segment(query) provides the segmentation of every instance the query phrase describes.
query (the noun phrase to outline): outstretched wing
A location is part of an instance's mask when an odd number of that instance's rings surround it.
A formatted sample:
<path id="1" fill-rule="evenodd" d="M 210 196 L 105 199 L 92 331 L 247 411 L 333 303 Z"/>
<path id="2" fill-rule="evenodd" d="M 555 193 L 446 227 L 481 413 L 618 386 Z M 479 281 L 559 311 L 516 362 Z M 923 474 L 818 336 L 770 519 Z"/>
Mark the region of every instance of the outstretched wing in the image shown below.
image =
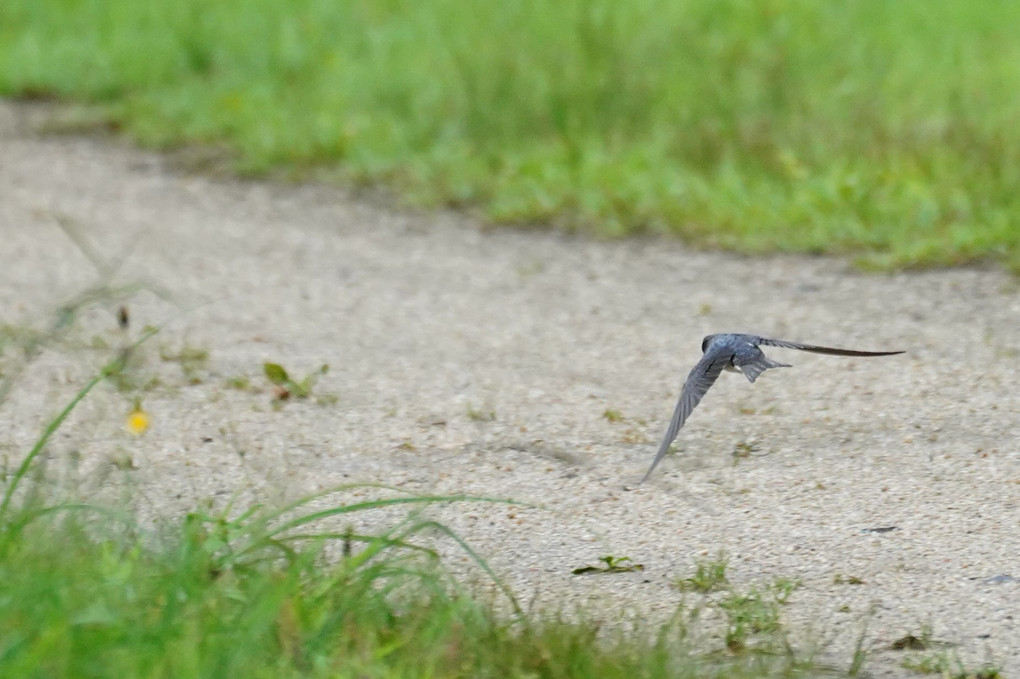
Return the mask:
<path id="1" fill-rule="evenodd" d="M 792 349 L 822 354 L 844 356 L 857 356 L 861 357 L 874 356 L 883 356 L 901 354 L 905 351 L 896 351 L 876 352 L 852 350 L 819 346 L 800 343 L 782 340 L 758 337 L 756 342 L 761 345 Z"/>
<path id="2" fill-rule="evenodd" d="M 686 420 L 705 394 L 718 378 L 725 366 L 730 363 L 731 353 L 709 350 L 691 371 L 683 387 L 671 421 L 652 464 L 641 481 L 642 484 L 648 478 L 664 456 Z"/>

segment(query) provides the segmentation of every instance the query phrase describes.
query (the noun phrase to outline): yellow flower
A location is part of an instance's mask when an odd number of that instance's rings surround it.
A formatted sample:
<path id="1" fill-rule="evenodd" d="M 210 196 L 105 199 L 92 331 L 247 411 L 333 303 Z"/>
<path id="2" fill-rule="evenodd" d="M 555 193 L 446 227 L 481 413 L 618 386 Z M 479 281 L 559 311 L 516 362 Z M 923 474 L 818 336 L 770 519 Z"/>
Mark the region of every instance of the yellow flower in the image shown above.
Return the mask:
<path id="1" fill-rule="evenodd" d="M 134 409 L 128 414 L 125 426 L 128 431 L 136 435 L 141 435 L 150 427 L 150 416 L 142 409 L 140 405 L 136 403 Z"/>

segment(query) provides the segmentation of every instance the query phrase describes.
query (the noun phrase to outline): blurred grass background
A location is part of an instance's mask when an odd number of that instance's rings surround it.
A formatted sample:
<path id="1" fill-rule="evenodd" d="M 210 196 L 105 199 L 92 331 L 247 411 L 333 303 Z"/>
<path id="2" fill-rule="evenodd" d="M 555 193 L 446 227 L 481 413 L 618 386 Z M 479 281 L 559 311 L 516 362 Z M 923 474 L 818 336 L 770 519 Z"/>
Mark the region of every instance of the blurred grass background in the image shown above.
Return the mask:
<path id="1" fill-rule="evenodd" d="M 143 144 L 166 148 L 195 143 L 229 148 L 241 173 L 327 174 L 342 181 L 384 185 L 415 205 L 468 207 L 494 222 L 545 224 L 602 235 L 675 234 L 696 245 L 750 252 L 781 251 L 848 254 L 873 267 L 938 266 L 993 260 L 1020 270 L 1020 17 L 1020 5 L 1004 1 L 924 0 L 825 2 L 802 0 L 589 0 L 478 2 L 459 0 L 5 0 L 0 5 L 0 95 L 54 98 L 88 104 L 92 115 L 121 127 Z"/>

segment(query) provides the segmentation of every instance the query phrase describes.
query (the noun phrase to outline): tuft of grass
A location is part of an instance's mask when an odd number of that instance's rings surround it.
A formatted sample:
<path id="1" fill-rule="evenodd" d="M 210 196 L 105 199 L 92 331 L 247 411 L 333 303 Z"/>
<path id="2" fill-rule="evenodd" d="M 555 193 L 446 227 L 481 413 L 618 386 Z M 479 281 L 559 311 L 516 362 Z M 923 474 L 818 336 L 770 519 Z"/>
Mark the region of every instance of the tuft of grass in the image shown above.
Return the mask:
<path id="1" fill-rule="evenodd" d="M 605 235 L 671 233 L 697 245 L 749 251 L 851 254 L 867 268 L 954 265 L 993 259 L 1020 269 L 1020 130 L 1014 121 L 1020 98 L 1020 5 L 995 3 L 861 0 L 853 3 L 634 0 L 490 3 L 451 0 L 381 3 L 365 0 L 178 0 L 166 12 L 132 0 L 68 3 L 58 0 L 7 0 L 0 5 L 0 91 L 2 95 L 78 101 L 90 107 L 78 118 L 116 126 L 146 144 L 163 148 L 197 145 L 227 150 L 241 173 L 324 174 L 357 183 L 385 184 L 414 204 L 472 207 L 491 221 L 551 225 Z"/>
<path id="2" fill-rule="evenodd" d="M 715 559 L 697 561 L 694 575 L 679 581 L 678 585 L 681 591 L 692 591 L 703 594 L 726 588 L 729 584 L 726 574 L 728 562 L 726 555 L 720 552 Z"/>
<path id="3" fill-rule="evenodd" d="M 603 412 L 602 417 L 611 423 L 621 422 L 624 418 L 623 414 L 619 410 L 611 409 L 607 409 Z"/>
<path id="4" fill-rule="evenodd" d="M 732 652 L 775 653 L 793 654 L 782 623 L 780 607 L 786 603 L 792 593 L 799 585 L 794 579 L 780 578 L 764 588 L 753 587 L 748 591 L 743 593 L 731 590 L 718 604 L 727 617 L 727 628 L 725 638 L 726 647 Z"/>
<path id="5" fill-rule="evenodd" d="M 993 665 L 986 664 L 974 669 L 967 668 L 957 655 L 948 651 L 943 650 L 931 653 L 909 657 L 903 660 L 901 664 L 905 668 L 921 674 L 934 674 L 946 679 L 998 679 L 1001 675 L 1001 670 Z"/>
<path id="6" fill-rule="evenodd" d="M 771 589 L 774 597 L 777 603 L 781 604 L 785 604 L 796 589 L 800 587 L 800 580 L 793 578 L 781 577 L 776 579 L 772 582 Z"/>
<path id="7" fill-rule="evenodd" d="M 251 532 L 253 510 L 233 517 L 198 511 L 165 526 L 160 535 L 145 534 L 124 521 L 121 529 L 98 528 L 78 512 L 58 520 L 55 514 L 33 520 L 32 531 L 4 541 L 0 572 L 0 594 L 5 604 L 0 621 L 0 672 L 5 676 L 255 676 L 259 677 L 428 676 L 446 679 L 486 676 L 515 679 L 539 676 L 571 678 L 683 677 L 736 678 L 830 676 L 821 668 L 805 666 L 788 655 L 705 653 L 689 644 L 683 624 L 664 625 L 654 636 L 606 632 L 586 615 L 578 623 L 538 614 L 513 620 L 497 614 L 492 606 L 466 594 L 428 551 L 394 543 L 392 531 L 379 536 L 359 536 L 350 528 L 329 536 L 311 536 L 299 547 L 269 550 L 263 559 L 246 552 L 251 544 L 271 545 Z M 340 555 L 326 555 L 332 545 L 339 547 Z"/>
<path id="8" fill-rule="evenodd" d="M 740 594 L 733 592 L 720 602 L 719 606 L 726 614 L 728 626 L 725 639 L 727 648 L 734 652 L 743 651 L 749 648 L 753 640 L 763 638 L 770 641 L 782 630 L 779 614 L 779 608 L 776 602 L 770 599 L 758 589 L 752 588 L 749 592 Z"/>
<path id="9" fill-rule="evenodd" d="M 69 512 L 73 507 L 24 508 L 4 515 L 3 528 L 31 526 L 31 530 L 4 530 L 0 538 L 0 597 L 6 603 L 0 621 L 0 637 L 5 640 L 0 658 L 2 676 L 216 676 L 333 676 L 330 668 L 355 666 L 362 672 L 410 671 L 417 659 L 435 671 L 449 670 L 459 662 L 452 651 L 468 637 L 481 647 L 481 637 L 508 635 L 513 623 L 499 622 L 479 604 L 467 598 L 440 567 L 434 550 L 408 541 L 411 536 L 438 529 L 460 540 L 441 525 L 414 515 L 377 535 L 298 531 L 331 516 L 346 516 L 403 503 L 430 503 L 440 499 L 400 497 L 338 505 L 310 512 L 306 504 L 286 508 L 305 512 L 293 517 L 256 507 L 235 516 L 197 511 L 164 528 L 162 535 L 146 534 L 124 522 L 120 530 L 86 521 L 82 510 L 58 519 L 57 511 Z M 333 542 L 342 547 L 339 559 L 326 553 Z"/>
<path id="10" fill-rule="evenodd" d="M 679 590 L 704 595 L 703 606 L 717 609 L 722 612 L 725 622 L 721 637 L 726 651 L 734 657 L 747 658 L 762 656 L 785 657 L 792 663 L 797 664 L 793 650 L 788 640 L 787 631 L 782 623 L 781 608 L 799 586 L 799 581 L 789 578 L 778 578 L 766 586 L 755 586 L 745 591 L 736 589 L 726 577 L 727 561 L 725 554 L 719 553 L 715 559 L 696 562 L 695 574 L 678 582 Z M 859 645 L 851 664 L 852 671 L 859 672 L 866 659 Z"/>
<path id="11" fill-rule="evenodd" d="M 5 676 L 252 676 L 256 677 L 427 676 L 445 679 L 476 677 L 650 677 L 800 677 L 812 675 L 782 657 L 706 657 L 692 651 L 681 628 L 667 626 L 649 640 L 607 633 L 591 620 L 569 623 L 551 617 L 511 622 L 495 614 L 490 606 L 466 594 L 424 554 L 397 555 L 385 540 L 371 540 L 340 558 L 325 558 L 327 542 L 315 541 L 283 558 L 243 563 L 231 559 L 231 545 L 246 538 L 245 529 L 231 520 L 192 514 L 169 526 L 159 541 L 128 529 L 99 531 L 79 520 L 39 520 L 33 525 L 34 536 L 7 543 L 0 569 L 0 594 L 5 604 L 0 621 L 0 672 Z M 378 548 L 372 559 L 361 556 Z"/>
<path id="12" fill-rule="evenodd" d="M 901 662 L 901 666 L 921 674 L 936 674 L 947 679 L 996 679 L 1001 676 L 1000 668 L 987 663 L 975 669 L 967 668 L 956 652 L 949 648 L 949 644 L 936 640 L 930 625 L 922 625 L 918 634 L 908 634 L 896 640 L 889 646 L 889 650 L 918 652 L 906 656 Z"/>
<path id="13" fill-rule="evenodd" d="M 867 653 L 865 650 L 865 642 L 867 631 L 867 624 L 865 623 L 857 637 L 854 647 L 854 652 L 849 666 L 846 673 L 848 677 L 855 677 L 859 676 L 862 669 L 867 658 Z"/>

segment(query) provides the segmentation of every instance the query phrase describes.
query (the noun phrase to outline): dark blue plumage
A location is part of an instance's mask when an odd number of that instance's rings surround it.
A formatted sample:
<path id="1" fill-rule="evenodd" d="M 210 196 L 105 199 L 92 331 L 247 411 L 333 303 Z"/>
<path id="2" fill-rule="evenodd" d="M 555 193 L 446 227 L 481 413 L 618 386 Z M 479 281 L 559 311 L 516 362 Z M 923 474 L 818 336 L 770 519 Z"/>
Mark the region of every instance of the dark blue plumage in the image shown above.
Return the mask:
<path id="1" fill-rule="evenodd" d="M 870 352 L 817 346 L 744 334 L 725 333 L 706 336 L 702 344 L 703 356 L 690 373 L 683 387 L 669 426 L 651 466 L 641 481 L 646 480 L 664 456 L 686 420 L 724 369 L 743 373 L 752 384 L 767 369 L 792 366 L 768 359 L 758 346 L 771 346 L 831 355 L 867 357 L 900 354 L 904 351 Z"/>

